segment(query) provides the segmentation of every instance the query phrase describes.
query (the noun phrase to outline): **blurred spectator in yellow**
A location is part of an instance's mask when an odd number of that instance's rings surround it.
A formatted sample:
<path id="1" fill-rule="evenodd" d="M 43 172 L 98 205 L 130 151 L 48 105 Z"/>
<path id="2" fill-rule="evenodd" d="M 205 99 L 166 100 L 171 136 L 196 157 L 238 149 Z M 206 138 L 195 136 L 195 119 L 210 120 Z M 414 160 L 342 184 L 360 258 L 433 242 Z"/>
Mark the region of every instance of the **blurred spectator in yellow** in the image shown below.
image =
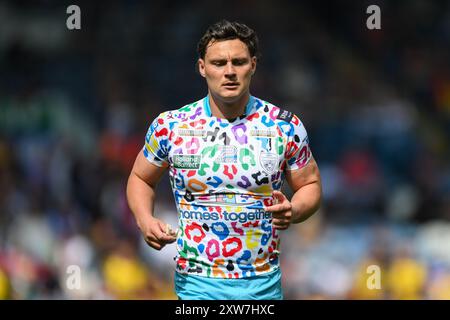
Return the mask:
<path id="1" fill-rule="evenodd" d="M 11 297 L 11 288 L 9 279 L 6 273 L 0 267 L 0 300 L 4 300 L 12 298 Z"/>
<path id="2" fill-rule="evenodd" d="M 141 261 L 137 255 L 135 250 L 131 244 L 125 240 L 122 240 L 119 244 L 116 250 L 106 257 L 103 266 L 103 273 L 107 290 L 115 297 L 118 299 L 129 299 L 152 298 L 153 294 L 148 286 L 149 280 L 148 271 L 146 267 Z"/>
<path id="3" fill-rule="evenodd" d="M 173 293 L 173 289 L 169 283 L 163 281 L 153 274 L 140 258 L 134 245 L 130 242 L 126 240 L 122 240 L 114 251 L 106 257 L 103 266 L 103 274 L 106 288 L 113 297 L 117 299 L 176 299 Z"/>
<path id="4" fill-rule="evenodd" d="M 377 299 L 386 299 L 385 276 L 389 257 L 385 246 L 381 243 L 373 246 L 368 257 L 364 259 L 363 258 L 355 272 L 355 280 L 348 297 L 350 299 L 368 299 L 372 300 Z M 372 277 L 380 277 L 379 281 L 371 281 Z M 372 269 L 371 266 L 375 266 L 377 270 Z M 369 284 L 375 284 L 374 286 L 370 286 Z M 379 287 L 376 286 L 378 282 Z"/>
<path id="5" fill-rule="evenodd" d="M 427 273 L 426 266 L 419 261 L 413 258 L 411 252 L 412 248 L 406 245 L 402 245 L 394 256 L 392 261 L 389 267 L 386 279 L 391 299 L 398 300 L 402 300 L 411 299 L 415 300 L 424 298 L 424 291 L 427 278 Z"/>

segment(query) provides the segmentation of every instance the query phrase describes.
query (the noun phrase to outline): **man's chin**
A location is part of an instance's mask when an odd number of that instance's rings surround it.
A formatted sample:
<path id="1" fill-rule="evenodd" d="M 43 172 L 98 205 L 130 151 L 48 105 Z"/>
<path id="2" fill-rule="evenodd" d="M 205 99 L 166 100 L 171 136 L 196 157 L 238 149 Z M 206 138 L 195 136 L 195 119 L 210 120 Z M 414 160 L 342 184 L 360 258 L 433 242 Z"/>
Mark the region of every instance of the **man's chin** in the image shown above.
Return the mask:
<path id="1" fill-rule="evenodd" d="M 239 90 L 235 90 L 237 91 L 231 91 L 223 92 L 219 95 L 220 99 L 224 101 L 224 102 L 231 103 L 238 101 L 242 95 L 242 92 Z"/>

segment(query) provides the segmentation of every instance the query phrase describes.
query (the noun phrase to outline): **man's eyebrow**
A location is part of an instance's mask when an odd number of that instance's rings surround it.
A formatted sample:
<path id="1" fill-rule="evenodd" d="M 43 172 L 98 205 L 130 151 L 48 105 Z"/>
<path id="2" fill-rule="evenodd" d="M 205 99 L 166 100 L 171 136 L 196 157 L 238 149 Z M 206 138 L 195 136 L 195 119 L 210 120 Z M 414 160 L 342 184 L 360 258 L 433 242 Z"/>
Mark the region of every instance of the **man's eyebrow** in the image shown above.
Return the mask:
<path id="1" fill-rule="evenodd" d="M 225 58 L 210 58 L 209 60 L 213 62 L 219 62 L 226 61 L 229 59 Z M 237 58 L 233 58 L 230 60 L 235 61 L 245 61 L 250 60 L 246 57 L 235 57 Z"/>
<path id="2" fill-rule="evenodd" d="M 220 62 L 227 61 L 227 59 L 225 58 L 210 58 L 209 60 L 213 62 Z"/>

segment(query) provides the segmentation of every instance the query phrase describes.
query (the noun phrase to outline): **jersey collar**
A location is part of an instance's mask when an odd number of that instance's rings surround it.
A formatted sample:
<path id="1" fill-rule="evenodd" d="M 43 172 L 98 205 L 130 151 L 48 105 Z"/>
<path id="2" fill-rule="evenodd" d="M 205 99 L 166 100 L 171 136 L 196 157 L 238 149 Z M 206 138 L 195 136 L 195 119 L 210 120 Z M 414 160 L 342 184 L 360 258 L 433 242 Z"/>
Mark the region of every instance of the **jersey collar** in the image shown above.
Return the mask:
<path id="1" fill-rule="evenodd" d="M 256 99 L 251 95 L 250 94 L 249 100 L 246 106 L 245 111 L 245 116 L 248 116 L 253 110 L 255 105 Z M 209 99 L 209 95 L 207 95 L 203 100 L 204 109 L 207 117 L 212 117 L 212 113 L 210 107 Z"/>

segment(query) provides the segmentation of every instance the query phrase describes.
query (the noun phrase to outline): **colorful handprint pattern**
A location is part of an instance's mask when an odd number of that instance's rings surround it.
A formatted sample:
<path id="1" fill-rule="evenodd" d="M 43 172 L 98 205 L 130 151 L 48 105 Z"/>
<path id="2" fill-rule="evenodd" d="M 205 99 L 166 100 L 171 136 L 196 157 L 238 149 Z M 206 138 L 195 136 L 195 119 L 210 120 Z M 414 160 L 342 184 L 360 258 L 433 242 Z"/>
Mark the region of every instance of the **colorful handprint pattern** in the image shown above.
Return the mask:
<path id="1" fill-rule="evenodd" d="M 272 216 L 263 209 L 272 204 L 271 192 L 282 187 L 285 170 L 302 169 L 312 157 L 305 128 L 297 116 L 251 95 L 244 115 L 232 120 L 217 118 L 211 115 L 208 97 L 178 109 L 162 113 L 152 122 L 147 133 L 143 150 L 145 157 L 156 166 L 168 166 L 171 184 L 178 211 L 180 233 L 177 238 L 176 270 L 181 273 L 220 278 L 243 278 L 270 272 L 279 267 L 280 239 L 278 231 L 272 228 Z"/>

